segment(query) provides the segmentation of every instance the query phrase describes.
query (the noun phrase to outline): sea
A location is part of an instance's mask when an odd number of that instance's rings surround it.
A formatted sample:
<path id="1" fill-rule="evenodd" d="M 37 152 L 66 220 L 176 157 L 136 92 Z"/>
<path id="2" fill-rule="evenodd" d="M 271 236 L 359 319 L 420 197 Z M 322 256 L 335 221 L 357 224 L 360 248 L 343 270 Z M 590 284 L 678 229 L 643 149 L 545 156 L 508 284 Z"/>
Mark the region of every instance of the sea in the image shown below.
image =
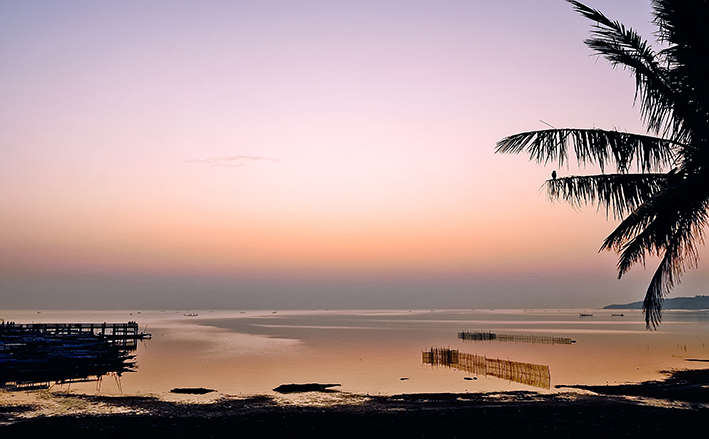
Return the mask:
<path id="1" fill-rule="evenodd" d="M 153 338 L 139 342 L 133 352 L 134 371 L 106 375 L 81 382 L 50 382 L 41 395 L 72 394 L 149 396 L 168 400 L 213 399 L 226 396 L 275 395 L 277 385 L 293 383 L 337 383 L 336 391 L 359 395 L 388 395 L 408 393 L 537 391 L 541 392 L 569 391 L 564 386 L 582 384 L 619 384 L 661 379 L 668 370 L 706 367 L 709 356 L 709 311 L 665 311 L 662 324 L 655 330 L 646 329 L 642 313 L 634 310 L 570 309 L 283 310 L 261 310 L 0 310 L 0 319 L 21 323 L 76 322 L 135 322 Z M 216 390 L 201 396 L 174 394 L 172 388 L 200 388 Z M 0 390 L 0 404 L 35 391 Z M 490 340 L 461 340 L 460 332 L 494 334 L 498 338 Z M 432 362 L 432 352 L 444 352 L 445 359 Z"/>

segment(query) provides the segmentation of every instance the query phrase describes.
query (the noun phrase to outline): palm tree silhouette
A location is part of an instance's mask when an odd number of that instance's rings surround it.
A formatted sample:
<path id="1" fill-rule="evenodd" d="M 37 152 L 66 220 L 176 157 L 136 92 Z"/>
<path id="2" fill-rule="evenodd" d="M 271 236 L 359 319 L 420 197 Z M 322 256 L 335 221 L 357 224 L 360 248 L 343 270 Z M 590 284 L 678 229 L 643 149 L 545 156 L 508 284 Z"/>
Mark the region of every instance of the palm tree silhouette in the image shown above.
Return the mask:
<path id="1" fill-rule="evenodd" d="M 644 264 L 647 255 L 657 255 L 661 261 L 650 282 L 643 303 L 646 326 L 654 328 L 661 322 L 662 300 L 680 280 L 682 273 L 698 264 L 697 245 L 702 243 L 709 204 L 709 68 L 709 33 L 705 30 L 709 19 L 709 2 L 705 0 L 652 0 L 657 39 L 663 48 L 658 51 L 632 29 L 577 1 L 568 0 L 577 12 L 595 22 L 591 37 L 584 42 L 599 55 L 605 57 L 614 67 L 620 66 L 633 73 L 636 81 L 636 99 L 647 131 L 645 135 L 598 129 L 551 129 L 515 134 L 499 141 L 495 150 L 500 153 L 529 153 L 530 159 L 542 163 L 558 161 L 559 165 L 568 163 L 571 148 L 580 166 L 593 165 L 601 169 L 601 175 L 561 177 L 545 181 L 550 198 L 565 200 L 575 205 L 590 204 L 604 208 L 607 216 L 611 213 L 621 223 L 604 241 L 600 250 L 614 250 L 620 255 L 617 267 L 619 279 L 636 263 Z M 615 173 L 605 174 L 606 167 L 614 168 Z"/>

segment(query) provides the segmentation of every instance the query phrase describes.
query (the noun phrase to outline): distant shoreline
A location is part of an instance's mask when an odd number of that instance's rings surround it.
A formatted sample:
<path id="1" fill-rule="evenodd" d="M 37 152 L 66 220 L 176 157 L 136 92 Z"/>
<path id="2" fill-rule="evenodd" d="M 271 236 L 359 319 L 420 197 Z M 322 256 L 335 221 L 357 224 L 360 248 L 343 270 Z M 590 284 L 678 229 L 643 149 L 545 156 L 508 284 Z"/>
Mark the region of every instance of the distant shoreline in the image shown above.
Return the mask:
<path id="1" fill-rule="evenodd" d="M 698 295 L 693 297 L 678 297 L 665 299 L 663 305 L 663 309 L 668 310 L 696 310 L 709 309 L 709 296 Z M 603 309 L 642 309 L 643 301 L 639 301 L 637 302 L 633 302 L 626 304 L 613 304 L 605 306 Z"/>

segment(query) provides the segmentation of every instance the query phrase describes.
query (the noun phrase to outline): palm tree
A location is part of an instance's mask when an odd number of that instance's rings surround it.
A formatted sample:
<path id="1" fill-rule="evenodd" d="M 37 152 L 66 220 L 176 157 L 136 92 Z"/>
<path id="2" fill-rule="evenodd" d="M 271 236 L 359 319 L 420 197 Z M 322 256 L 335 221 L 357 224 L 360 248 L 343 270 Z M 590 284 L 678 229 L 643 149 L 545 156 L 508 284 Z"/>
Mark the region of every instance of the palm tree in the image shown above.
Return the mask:
<path id="1" fill-rule="evenodd" d="M 550 129 L 515 134 L 499 141 L 495 150 L 500 153 L 528 153 L 531 159 L 541 163 L 558 162 L 561 166 L 569 161 L 569 149 L 573 150 L 579 166 L 592 165 L 600 169 L 601 175 L 573 176 L 549 179 L 546 184 L 550 198 L 565 200 L 575 205 L 592 204 L 604 209 L 607 216 L 611 214 L 621 222 L 604 241 L 600 250 L 614 250 L 620 255 L 617 267 L 619 279 L 636 263 L 645 264 L 646 256 L 657 255 L 661 260 L 651 280 L 644 299 L 643 306 L 647 328 L 654 328 L 661 322 L 662 300 L 680 280 L 682 273 L 698 264 L 697 246 L 702 243 L 709 204 L 709 35 L 705 28 L 709 20 L 709 0 L 653 0 L 652 4 L 660 50 L 655 49 L 632 29 L 577 1 L 568 0 L 577 12 L 595 22 L 591 37 L 584 42 L 600 56 L 605 57 L 614 67 L 619 66 L 633 73 L 636 83 L 636 102 L 639 106 L 647 134 L 637 134 L 601 129 Z M 613 168 L 614 173 L 605 174 L 605 168 Z"/>

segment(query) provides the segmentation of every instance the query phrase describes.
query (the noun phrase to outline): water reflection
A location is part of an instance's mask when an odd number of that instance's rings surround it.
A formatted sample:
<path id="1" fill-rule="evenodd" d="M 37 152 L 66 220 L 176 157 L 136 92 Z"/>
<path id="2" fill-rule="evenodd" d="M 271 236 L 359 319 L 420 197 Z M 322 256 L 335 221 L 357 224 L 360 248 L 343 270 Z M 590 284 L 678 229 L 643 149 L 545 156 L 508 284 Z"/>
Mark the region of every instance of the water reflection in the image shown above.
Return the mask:
<path id="1" fill-rule="evenodd" d="M 446 346 L 492 359 L 501 358 L 548 366 L 555 371 L 551 385 L 568 383 L 591 385 L 612 384 L 660 379 L 660 370 L 706 367 L 706 363 L 685 361 L 685 359 L 709 359 L 709 312 L 699 313 L 668 311 L 660 331 L 646 331 L 641 311 L 627 311 L 623 320 L 610 316 L 610 312 L 595 310 L 593 319 L 578 319 L 579 310 L 512 310 L 491 312 L 486 310 L 406 311 L 347 310 L 343 311 L 261 311 L 198 310 L 199 317 L 184 317 L 185 310 L 175 311 L 143 311 L 138 319 L 141 328 L 149 327 L 155 338 L 149 343 L 139 343 L 136 353 L 139 366 L 137 373 L 123 373 L 119 387 L 104 377 L 101 392 L 105 394 L 158 395 L 170 400 L 179 398 L 168 391 L 176 387 L 203 387 L 217 390 L 221 394 L 247 395 L 271 393 L 274 387 L 284 383 L 342 383 L 343 392 L 362 394 L 430 393 L 475 391 L 530 390 L 526 384 L 498 379 L 463 380 L 464 373 L 457 369 L 422 367 L 420 353 L 431 346 Z M 129 311 L 41 311 L 0 311 L 0 318 L 26 322 L 58 322 L 123 321 L 129 318 Z M 457 332 L 477 328 L 501 334 L 573 337 L 577 344 L 545 344 L 484 342 L 456 339 Z M 95 393 L 95 383 L 71 385 L 72 392 Z M 19 396 L 0 391 L 0 403 Z"/>
<path id="2" fill-rule="evenodd" d="M 542 365 L 497 359 L 490 359 L 480 355 L 462 353 L 457 350 L 448 348 L 432 348 L 428 351 L 422 352 L 422 363 L 434 366 L 442 366 L 454 368 L 479 375 L 489 376 L 545 389 L 550 389 L 550 370 L 548 365 Z"/>

